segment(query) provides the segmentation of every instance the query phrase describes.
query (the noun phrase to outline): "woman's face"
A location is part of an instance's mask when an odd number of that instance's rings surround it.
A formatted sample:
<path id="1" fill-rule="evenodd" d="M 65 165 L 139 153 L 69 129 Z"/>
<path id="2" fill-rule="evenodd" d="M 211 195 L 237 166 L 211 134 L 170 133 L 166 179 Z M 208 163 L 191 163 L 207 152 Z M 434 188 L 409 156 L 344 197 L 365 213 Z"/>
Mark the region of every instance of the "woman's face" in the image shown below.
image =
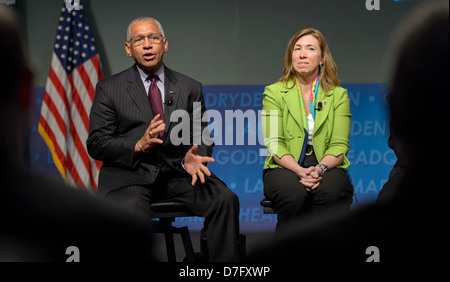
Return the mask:
<path id="1" fill-rule="evenodd" d="M 292 55 L 292 63 L 294 68 L 298 74 L 306 76 L 318 74 L 320 64 L 323 64 L 322 53 L 318 40 L 314 36 L 310 35 L 305 35 L 300 37 L 295 44 L 294 49 Z"/>

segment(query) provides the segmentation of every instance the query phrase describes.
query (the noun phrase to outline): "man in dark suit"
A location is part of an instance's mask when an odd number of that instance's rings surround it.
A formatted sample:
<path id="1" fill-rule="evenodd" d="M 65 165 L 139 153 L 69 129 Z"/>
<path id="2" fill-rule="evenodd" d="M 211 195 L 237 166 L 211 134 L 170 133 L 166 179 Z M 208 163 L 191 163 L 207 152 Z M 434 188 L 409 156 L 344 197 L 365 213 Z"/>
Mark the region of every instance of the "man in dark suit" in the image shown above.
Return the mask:
<path id="1" fill-rule="evenodd" d="M 29 129 L 29 121 L 31 94 L 33 82 L 33 72 L 29 66 L 27 50 L 23 38 L 24 31 L 20 26 L 18 18 L 12 10 L 0 3 L 0 84 L 2 88 L 0 98 L 0 130 L 1 134 L 0 143 L 0 223 L 0 261 L 78 261 L 82 262 L 93 261 L 153 261 L 152 234 L 147 221 L 135 213 L 128 212 L 93 196 L 30 172 L 22 163 L 21 156 Z"/>
<path id="2" fill-rule="evenodd" d="M 201 83 L 166 67 L 163 63 L 163 57 L 168 49 L 168 42 L 160 23 L 156 19 L 144 17 L 133 20 L 129 25 L 125 45 L 127 55 L 135 60 L 135 65 L 98 83 L 90 115 L 90 125 L 87 143 L 88 152 L 93 158 L 104 162 L 99 177 L 98 195 L 123 206 L 141 213 L 150 219 L 151 215 L 150 202 L 160 199 L 170 199 L 182 202 L 199 216 L 205 217 L 205 225 L 210 261 L 236 261 L 238 257 L 237 239 L 239 231 L 239 202 L 237 196 L 217 177 L 209 171 L 205 164 L 215 161 L 212 157 L 213 143 L 207 128 L 207 123 L 201 119 L 206 111 Z"/>

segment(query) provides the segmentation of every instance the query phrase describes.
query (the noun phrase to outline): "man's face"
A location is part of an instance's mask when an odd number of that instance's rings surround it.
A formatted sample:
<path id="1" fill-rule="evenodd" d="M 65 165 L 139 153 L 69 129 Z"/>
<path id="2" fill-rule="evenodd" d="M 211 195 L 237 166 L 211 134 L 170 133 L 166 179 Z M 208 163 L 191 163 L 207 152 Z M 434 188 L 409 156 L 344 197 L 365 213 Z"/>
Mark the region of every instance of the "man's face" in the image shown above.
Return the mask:
<path id="1" fill-rule="evenodd" d="M 162 38 L 161 42 L 157 42 L 156 38 L 159 36 L 162 37 L 161 33 L 155 21 L 137 21 L 131 25 L 131 41 L 125 43 L 125 48 L 128 56 L 132 57 L 139 66 L 144 70 L 150 73 L 154 73 L 163 65 L 163 55 L 168 49 L 168 43 L 166 38 Z M 150 39 L 148 36 L 152 34 L 154 39 Z M 142 39 L 137 41 L 136 39 Z"/>

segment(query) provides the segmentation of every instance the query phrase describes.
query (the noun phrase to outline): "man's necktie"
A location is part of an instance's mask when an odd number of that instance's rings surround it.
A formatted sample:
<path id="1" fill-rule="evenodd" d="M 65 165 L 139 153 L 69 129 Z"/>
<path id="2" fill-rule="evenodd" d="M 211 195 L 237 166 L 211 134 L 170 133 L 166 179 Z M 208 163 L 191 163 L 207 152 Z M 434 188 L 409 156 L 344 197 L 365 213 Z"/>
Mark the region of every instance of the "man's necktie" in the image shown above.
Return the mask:
<path id="1" fill-rule="evenodd" d="M 152 80 L 151 81 L 151 83 L 148 94 L 148 98 L 154 115 L 160 114 L 160 118 L 163 122 L 164 120 L 164 114 L 162 100 L 161 93 L 157 85 L 157 79 L 159 79 L 158 75 L 152 74 L 146 79 Z M 165 133 L 161 132 L 161 137 L 163 137 Z"/>

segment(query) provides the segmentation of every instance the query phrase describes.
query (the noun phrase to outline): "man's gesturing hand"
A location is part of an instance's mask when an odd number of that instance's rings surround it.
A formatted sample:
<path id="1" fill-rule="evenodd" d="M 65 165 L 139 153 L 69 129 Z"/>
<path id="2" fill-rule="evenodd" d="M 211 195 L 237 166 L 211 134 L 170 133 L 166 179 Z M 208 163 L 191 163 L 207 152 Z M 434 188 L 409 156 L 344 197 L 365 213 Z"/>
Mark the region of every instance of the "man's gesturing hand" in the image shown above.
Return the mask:
<path id="1" fill-rule="evenodd" d="M 191 184 L 194 185 L 199 177 L 201 182 L 201 184 L 205 183 L 205 176 L 211 176 L 211 172 L 209 170 L 204 164 L 205 163 L 212 162 L 216 161 L 211 157 L 199 156 L 197 153 L 198 149 L 198 145 L 194 145 L 185 155 L 185 164 L 184 162 L 186 172 L 187 172 L 192 176 L 192 180 Z"/>
<path id="2" fill-rule="evenodd" d="M 149 126 L 145 132 L 143 136 L 135 145 L 135 152 L 142 152 L 146 153 L 150 150 L 154 143 L 161 144 L 163 144 L 163 139 L 162 141 L 159 137 L 161 132 L 164 132 L 165 128 L 165 125 L 163 121 L 159 119 L 161 115 L 157 114 L 152 120 Z"/>

